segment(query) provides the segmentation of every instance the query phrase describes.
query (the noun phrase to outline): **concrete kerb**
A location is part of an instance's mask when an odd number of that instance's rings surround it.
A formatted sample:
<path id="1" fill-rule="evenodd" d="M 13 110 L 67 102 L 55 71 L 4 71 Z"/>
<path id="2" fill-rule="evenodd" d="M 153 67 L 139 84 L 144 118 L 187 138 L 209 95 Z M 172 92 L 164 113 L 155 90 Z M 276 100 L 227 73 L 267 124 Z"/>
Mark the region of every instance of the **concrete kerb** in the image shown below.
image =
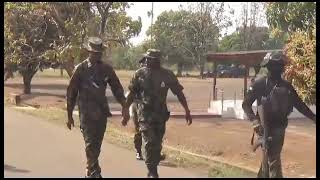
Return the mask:
<path id="1" fill-rule="evenodd" d="M 212 114 L 214 113 L 202 112 L 191 112 L 191 116 L 194 118 L 220 118 L 221 116 L 222 115 Z M 185 113 L 183 112 L 171 112 L 170 115 L 171 118 L 185 118 Z M 119 117 L 117 116 L 121 116 L 121 112 L 119 111 L 111 111 L 112 116 Z M 74 111 L 73 114 L 75 115 L 79 115 L 79 112 L 78 111 Z"/>

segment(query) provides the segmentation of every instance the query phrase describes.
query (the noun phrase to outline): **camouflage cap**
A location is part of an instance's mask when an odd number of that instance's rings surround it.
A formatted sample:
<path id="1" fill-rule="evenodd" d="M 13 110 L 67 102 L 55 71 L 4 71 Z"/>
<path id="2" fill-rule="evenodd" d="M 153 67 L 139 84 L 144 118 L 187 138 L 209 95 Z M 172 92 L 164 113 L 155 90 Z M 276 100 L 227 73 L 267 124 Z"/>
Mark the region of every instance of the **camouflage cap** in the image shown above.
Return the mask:
<path id="1" fill-rule="evenodd" d="M 283 51 L 273 51 L 275 52 L 270 52 L 266 54 L 263 60 L 260 65 L 260 66 L 264 67 L 265 66 L 270 62 L 275 62 L 279 64 L 282 64 L 282 66 L 285 62 L 285 55 L 281 52 Z"/>
<path id="2" fill-rule="evenodd" d="M 159 59 L 160 61 L 161 55 L 161 51 L 157 49 L 148 49 L 146 53 L 144 55 L 145 58 Z"/>

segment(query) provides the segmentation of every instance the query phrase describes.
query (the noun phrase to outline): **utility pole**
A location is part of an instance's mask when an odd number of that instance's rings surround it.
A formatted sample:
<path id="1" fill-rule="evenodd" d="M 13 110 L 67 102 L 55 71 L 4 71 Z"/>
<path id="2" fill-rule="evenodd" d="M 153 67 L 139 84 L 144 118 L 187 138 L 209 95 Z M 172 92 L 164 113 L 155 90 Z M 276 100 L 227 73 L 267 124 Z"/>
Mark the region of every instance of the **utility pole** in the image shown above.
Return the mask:
<path id="1" fill-rule="evenodd" d="M 154 2 L 152 2 L 151 16 L 151 46 L 153 46 L 153 27 L 152 29 L 153 21 L 153 8 Z"/>

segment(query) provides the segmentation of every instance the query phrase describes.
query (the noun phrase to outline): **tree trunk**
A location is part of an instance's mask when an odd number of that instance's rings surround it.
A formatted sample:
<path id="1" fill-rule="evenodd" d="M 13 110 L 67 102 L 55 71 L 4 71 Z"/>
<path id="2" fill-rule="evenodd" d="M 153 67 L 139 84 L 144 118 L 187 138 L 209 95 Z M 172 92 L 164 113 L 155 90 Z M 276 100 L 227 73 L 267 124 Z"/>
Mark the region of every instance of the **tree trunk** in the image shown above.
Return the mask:
<path id="1" fill-rule="evenodd" d="M 13 78 L 13 72 L 8 70 L 5 70 L 4 77 L 4 81 L 5 81 L 10 78 Z"/>
<path id="2" fill-rule="evenodd" d="M 37 71 L 33 72 L 28 71 L 23 73 L 22 72 L 24 87 L 24 94 L 31 94 L 31 81 L 36 72 Z"/>
<path id="3" fill-rule="evenodd" d="M 60 76 L 63 77 L 63 68 L 60 68 Z"/>
<path id="4" fill-rule="evenodd" d="M 177 75 L 175 76 L 180 77 L 182 76 L 182 72 L 183 64 L 182 63 L 178 63 L 177 66 Z"/>
<path id="5" fill-rule="evenodd" d="M 203 76 L 204 71 L 205 63 L 203 60 L 202 56 L 200 54 L 198 57 L 198 61 L 200 65 L 200 75 L 201 79 L 204 79 L 204 74 Z"/>
<path id="6" fill-rule="evenodd" d="M 106 21 L 107 20 L 106 16 L 102 16 L 101 19 L 100 35 L 101 37 L 101 39 L 104 33 Z"/>
<path id="7" fill-rule="evenodd" d="M 63 69 L 65 69 L 67 73 L 70 78 L 72 77 L 73 71 L 75 66 L 74 65 L 74 59 L 68 59 L 67 61 L 62 64 Z"/>
<path id="8" fill-rule="evenodd" d="M 64 69 L 65 69 L 69 77 L 71 78 L 73 73 L 74 68 L 73 64 L 72 66 L 68 64 L 69 65 L 64 65 Z"/>
<path id="9" fill-rule="evenodd" d="M 204 70 L 204 64 L 202 62 L 200 65 L 200 75 L 201 79 L 204 79 L 204 74 L 203 76 Z"/>

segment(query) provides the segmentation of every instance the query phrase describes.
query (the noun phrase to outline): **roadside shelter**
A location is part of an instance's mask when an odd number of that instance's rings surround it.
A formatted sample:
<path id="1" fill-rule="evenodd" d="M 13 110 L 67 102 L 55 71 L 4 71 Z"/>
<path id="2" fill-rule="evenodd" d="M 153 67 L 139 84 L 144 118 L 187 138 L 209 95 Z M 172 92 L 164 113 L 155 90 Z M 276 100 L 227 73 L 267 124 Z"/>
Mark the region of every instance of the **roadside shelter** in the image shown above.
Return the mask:
<path id="1" fill-rule="evenodd" d="M 244 97 L 247 91 L 247 80 L 249 72 L 249 67 L 254 67 L 256 75 L 259 72 L 260 68 L 260 64 L 264 57 L 268 52 L 277 51 L 282 51 L 281 49 L 277 49 L 275 50 L 263 50 L 247 51 L 227 52 L 220 53 L 208 52 L 207 55 L 207 62 L 211 62 L 214 63 L 213 70 L 214 74 L 213 85 L 213 100 L 217 99 L 216 85 L 217 69 L 216 71 L 218 63 L 227 62 L 235 62 L 241 64 L 245 66 L 244 89 Z"/>

